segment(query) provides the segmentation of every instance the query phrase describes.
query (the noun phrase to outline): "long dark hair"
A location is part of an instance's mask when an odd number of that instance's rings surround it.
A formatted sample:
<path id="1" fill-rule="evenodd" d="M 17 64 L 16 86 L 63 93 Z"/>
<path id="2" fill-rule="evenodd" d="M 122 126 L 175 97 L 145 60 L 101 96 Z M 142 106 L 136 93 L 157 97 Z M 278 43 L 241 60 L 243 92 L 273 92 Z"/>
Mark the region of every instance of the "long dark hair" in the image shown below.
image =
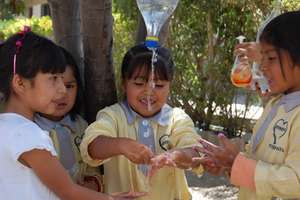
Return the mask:
<path id="1" fill-rule="evenodd" d="M 3 95 L 5 101 L 7 101 L 10 96 L 11 92 L 11 84 L 12 78 L 14 74 L 14 57 L 16 58 L 15 73 L 26 79 L 34 79 L 38 72 L 47 73 L 61 73 L 65 71 L 66 62 L 63 54 L 59 47 L 52 42 L 48 39 L 38 35 L 30 31 L 23 34 L 16 34 L 12 36 L 3 43 L 1 44 L 0 51 L 0 91 Z M 17 48 L 17 44 L 20 44 L 19 48 Z"/>

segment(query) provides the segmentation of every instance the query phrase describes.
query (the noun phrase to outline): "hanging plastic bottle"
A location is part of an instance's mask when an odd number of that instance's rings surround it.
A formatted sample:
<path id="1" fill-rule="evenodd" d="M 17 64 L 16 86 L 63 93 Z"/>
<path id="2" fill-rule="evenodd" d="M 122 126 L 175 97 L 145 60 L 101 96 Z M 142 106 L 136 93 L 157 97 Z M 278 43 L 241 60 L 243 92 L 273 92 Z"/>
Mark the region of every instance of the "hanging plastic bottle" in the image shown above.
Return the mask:
<path id="1" fill-rule="evenodd" d="M 238 87 L 244 87 L 249 86 L 252 80 L 252 74 L 251 67 L 248 61 L 246 60 L 242 60 L 239 56 L 236 56 L 233 67 L 231 71 L 231 80 L 234 85 Z M 245 37 L 243 36 L 239 36 L 235 39 L 238 39 L 239 43 L 241 43 L 244 41 Z"/>
<path id="2" fill-rule="evenodd" d="M 258 85 L 260 89 L 263 94 L 270 91 L 269 87 L 268 82 L 261 71 L 258 63 L 254 62 L 252 66 L 252 76 L 253 76 L 251 84 L 251 88 L 254 90 L 256 90 L 256 85 Z M 256 42 L 259 42 L 259 38 L 263 31 L 263 30 L 270 21 L 279 15 L 280 15 L 281 11 L 281 0 L 277 0 L 272 11 L 268 17 L 266 19 L 260 26 L 258 30 L 256 38 Z"/>
<path id="3" fill-rule="evenodd" d="M 137 4 L 140 11 L 143 17 L 146 27 L 147 30 L 146 45 L 149 48 L 154 48 L 158 47 L 158 37 L 161 29 L 164 24 L 174 11 L 178 4 L 179 0 L 137 0 Z"/>
<path id="4" fill-rule="evenodd" d="M 178 4 L 179 0 L 137 0 L 137 4 L 140 11 L 143 17 L 145 24 L 147 32 L 147 36 L 146 38 L 145 45 L 152 51 L 151 70 L 151 76 L 149 82 L 150 87 L 154 89 L 155 88 L 154 77 L 154 73 L 155 69 L 154 65 L 157 61 L 157 55 L 156 50 L 159 45 L 158 38 L 161 29 L 164 24 L 174 11 Z M 148 99 L 148 110 L 152 110 L 151 104 L 149 103 L 151 98 L 149 94 Z"/>

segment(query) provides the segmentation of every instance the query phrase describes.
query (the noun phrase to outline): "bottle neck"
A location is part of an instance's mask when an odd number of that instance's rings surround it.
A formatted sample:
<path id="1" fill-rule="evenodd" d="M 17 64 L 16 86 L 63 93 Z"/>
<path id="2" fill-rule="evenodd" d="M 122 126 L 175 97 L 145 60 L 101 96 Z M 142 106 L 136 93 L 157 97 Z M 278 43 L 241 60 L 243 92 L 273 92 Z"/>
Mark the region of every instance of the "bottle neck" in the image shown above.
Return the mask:
<path id="1" fill-rule="evenodd" d="M 146 38 L 145 45 L 149 48 L 155 48 L 159 47 L 159 41 L 158 37 L 154 36 L 147 36 Z"/>

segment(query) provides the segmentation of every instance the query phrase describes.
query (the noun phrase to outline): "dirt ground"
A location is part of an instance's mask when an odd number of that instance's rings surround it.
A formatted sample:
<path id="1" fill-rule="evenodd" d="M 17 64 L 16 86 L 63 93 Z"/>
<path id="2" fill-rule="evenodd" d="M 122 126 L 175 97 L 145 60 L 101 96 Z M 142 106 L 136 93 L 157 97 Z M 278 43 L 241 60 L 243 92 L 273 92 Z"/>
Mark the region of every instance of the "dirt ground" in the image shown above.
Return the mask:
<path id="1" fill-rule="evenodd" d="M 226 178 L 222 176 L 220 177 L 209 175 L 208 173 L 204 173 L 204 175 L 200 177 L 198 177 L 191 172 L 186 172 L 188 182 L 193 198 L 193 200 L 235 200 L 239 199 L 237 197 L 238 189 L 230 184 Z"/>

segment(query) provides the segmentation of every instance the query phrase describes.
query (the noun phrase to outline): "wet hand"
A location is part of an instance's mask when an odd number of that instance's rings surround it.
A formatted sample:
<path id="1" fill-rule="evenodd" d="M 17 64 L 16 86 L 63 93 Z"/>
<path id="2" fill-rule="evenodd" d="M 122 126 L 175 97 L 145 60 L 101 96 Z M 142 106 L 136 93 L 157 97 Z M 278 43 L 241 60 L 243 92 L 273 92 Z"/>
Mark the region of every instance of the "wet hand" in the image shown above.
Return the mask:
<path id="1" fill-rule="evenodd" d="M 136 164 L 149 164 L 151 160 L 151 159 L 154 155 L 150 148 L 149 148 L 145 145 L 137 142 L 137 141 L 131 139 L 125 138 L 124 137 L 122 144 L 121 150 L 123 155 L 127 158 L 132 162 Z"/>
<path id="2" fill-rule="evenodd" d="M 163 167 L 167 166 L 170 167 L 176 167 L 176 163 L 174 162 L 171 154 L 167 152 L 154 156 L 151 160 L 150 165 L 150 169 L 148 175 L 150 177 L 152 177 L 157 171 Z"/>
<path id="3" fill-rule="evenodd" d="M 220 145 L 218 146 L 207 141 L 203 139 L 198 140 L 202 145 L 204 147 L 195 147 L 196 150 L 202 153 L 203 153 L 210 158 L 218 165 L 223 167 L 228 170 L 229 169 L 231 169 L 233 163 L 240 150 L 240 149 L 227 138 L 222 134 L 219 134 L 218 137 Z"/>
<path id="4" fill-rule="evenodd" d="M 202 156 L 204 157 L 197 157 L 193 158 L 193 161 L 199 163 L 199 165 L 201 164 L 203 166 L 204 170 L 213 175 L 218 176 L 224 174 L 225 168 L 222 166 L 216 164 L 214 159 L 210 157 L 206 156 Z"/>

